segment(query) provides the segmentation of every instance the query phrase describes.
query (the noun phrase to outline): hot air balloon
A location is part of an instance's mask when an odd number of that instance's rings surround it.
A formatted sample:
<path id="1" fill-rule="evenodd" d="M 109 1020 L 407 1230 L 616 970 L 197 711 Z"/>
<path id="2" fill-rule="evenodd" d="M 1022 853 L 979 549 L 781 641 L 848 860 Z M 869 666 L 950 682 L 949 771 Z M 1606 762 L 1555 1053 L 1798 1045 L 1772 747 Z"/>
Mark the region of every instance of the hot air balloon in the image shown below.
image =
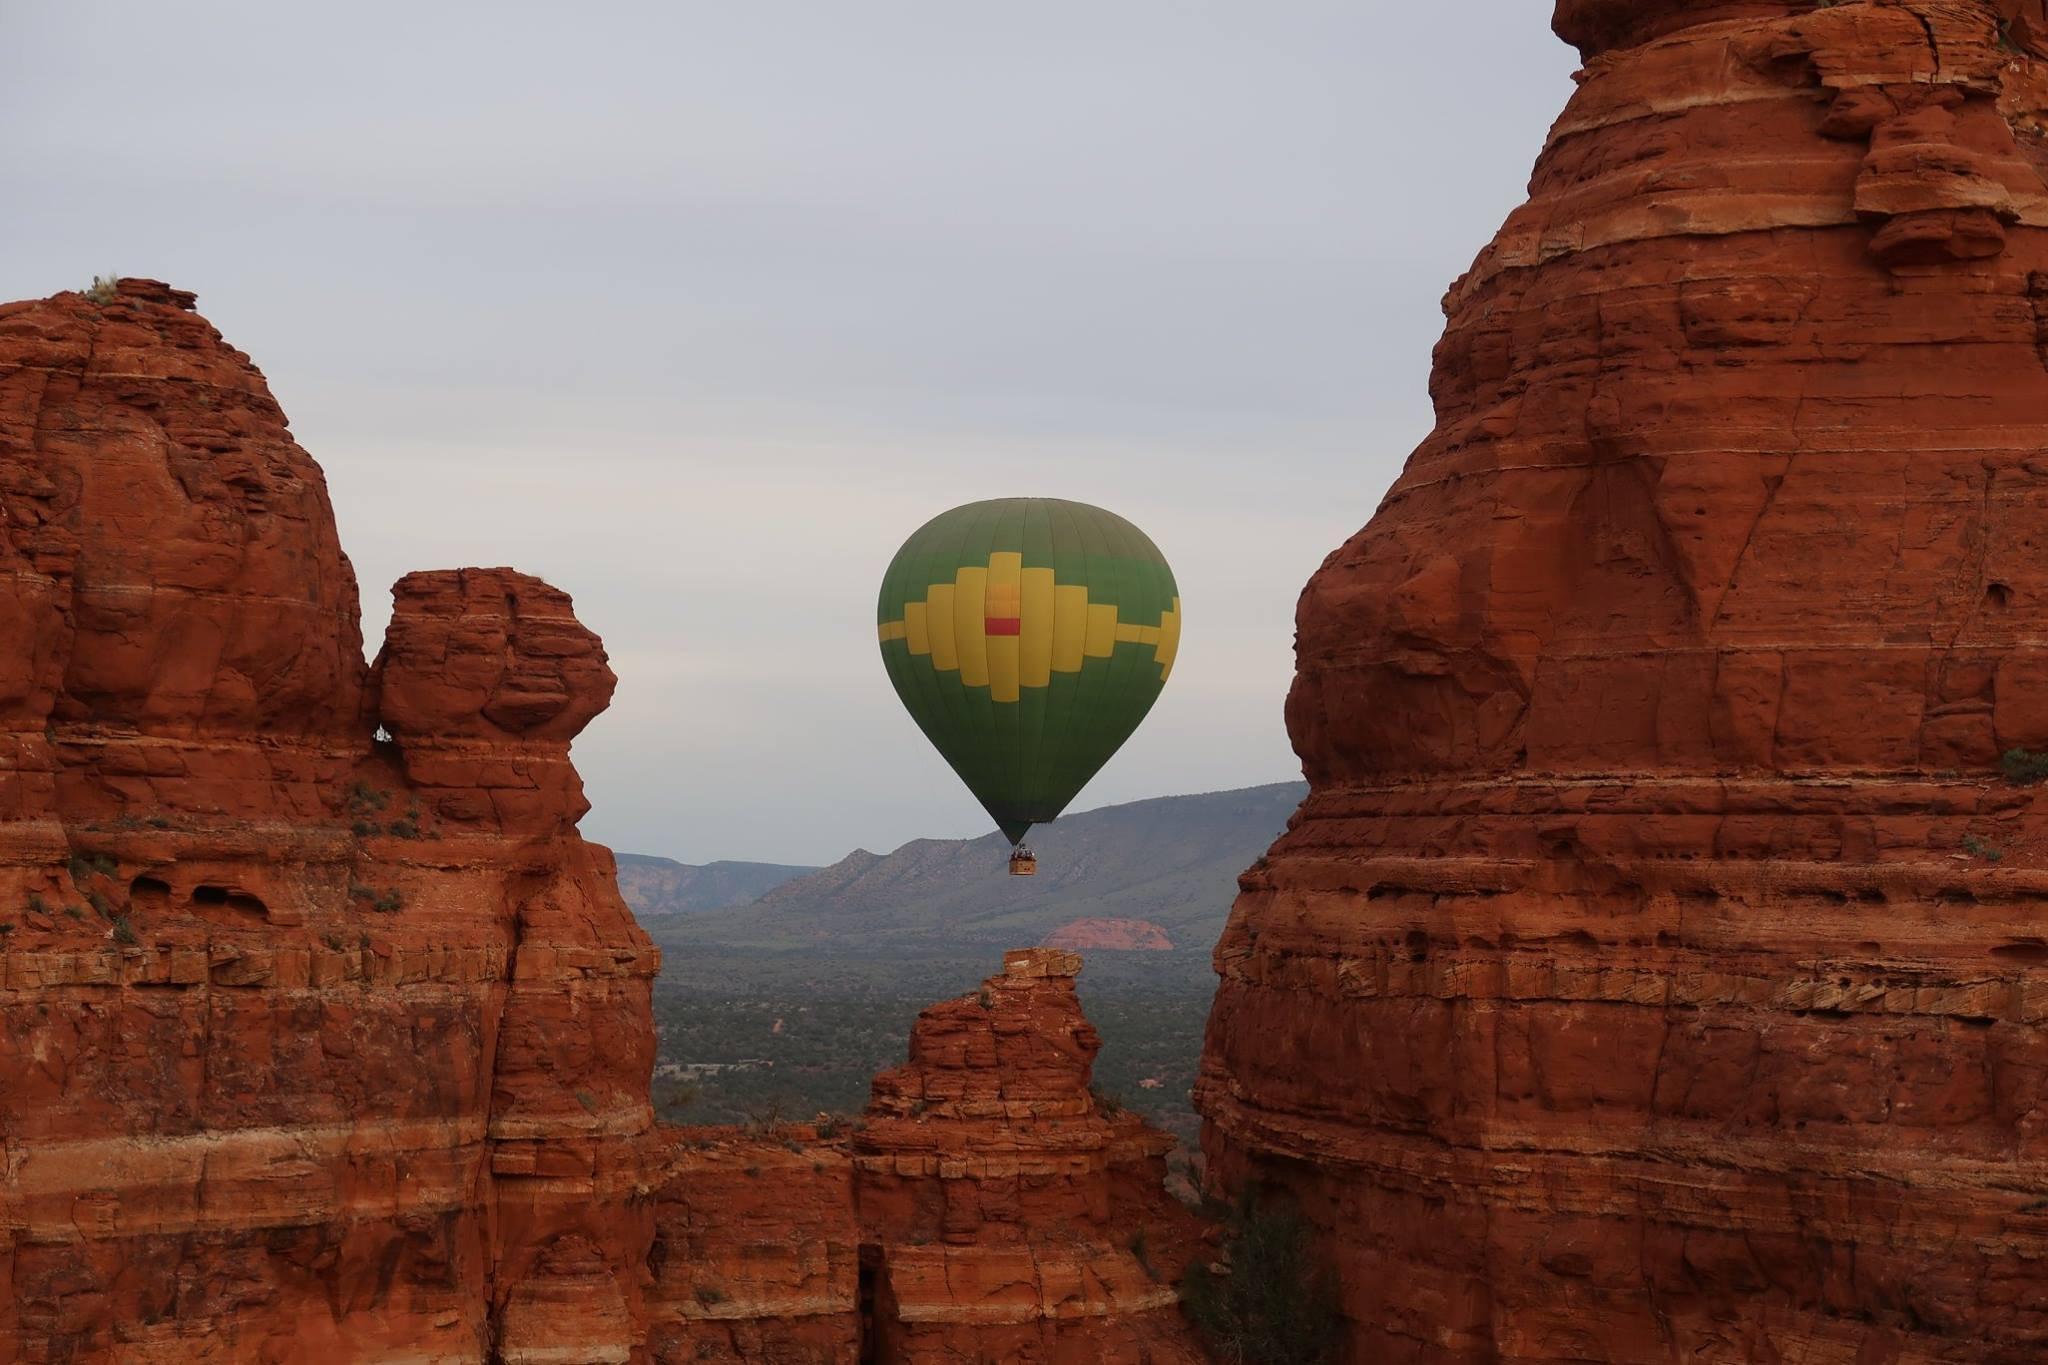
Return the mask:
<path id="1" fill-rule="evenodd" d="M 878 618 L 881 653 L 895 690 L 914 720 L 1012 842 L 1011 872 L 1028 876 L 1036 864 L 1022 842 L 1028 827 L 1055 819 L 1150 711 L 1172 669 L 1181 633 L 1181 604 L 1170 568 L 1152 541 L 1133 524 L 1101 508 L 1060 499 L 1008 498 L 967 504 L 935 516 L 907 540 L 887 568 L 879 597 Z"/>

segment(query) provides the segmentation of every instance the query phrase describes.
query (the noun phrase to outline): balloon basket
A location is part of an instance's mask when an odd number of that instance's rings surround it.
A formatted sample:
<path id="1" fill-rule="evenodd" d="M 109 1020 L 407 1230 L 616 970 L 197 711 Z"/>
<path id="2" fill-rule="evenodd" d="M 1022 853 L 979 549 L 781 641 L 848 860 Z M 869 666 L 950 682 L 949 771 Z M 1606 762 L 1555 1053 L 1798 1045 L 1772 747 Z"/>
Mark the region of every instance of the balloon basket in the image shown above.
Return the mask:
<path id="1" fill-rule="evenodd" d="M 1010 876 L 1035 876 L 1037 869 L 1037 862 L 1034 854 L 1027 849 L 1021 847 L 1014 850 L 1010 856 L 1008 870 Z"/>

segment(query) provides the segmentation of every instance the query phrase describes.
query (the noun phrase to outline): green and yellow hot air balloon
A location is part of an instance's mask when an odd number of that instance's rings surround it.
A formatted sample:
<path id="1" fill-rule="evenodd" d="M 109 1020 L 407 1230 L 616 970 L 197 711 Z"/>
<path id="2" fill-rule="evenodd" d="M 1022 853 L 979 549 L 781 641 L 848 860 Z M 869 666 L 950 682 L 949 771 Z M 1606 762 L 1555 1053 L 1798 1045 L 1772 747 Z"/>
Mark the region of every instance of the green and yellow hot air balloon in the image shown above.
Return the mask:
<path id="1" fill-rule="evenodd" d="M 1173 666 L 1181 631 L 1181 605 L 1171 570 L 1153 542 L 1137 526 L 1102 508 L 1059 499 L 1009 498 L 965 504 L 933 518 L 907 540 L 887 568 L 879 597 L 878 616 L 882 657 L 898 696 L 924 733 L 1016 846 L 1030 826 L 1053 820 L 1132 733 L 1156 700 Z M 1013 871 L 1030 871 L 1028 855 L 1018 856 Z"/>

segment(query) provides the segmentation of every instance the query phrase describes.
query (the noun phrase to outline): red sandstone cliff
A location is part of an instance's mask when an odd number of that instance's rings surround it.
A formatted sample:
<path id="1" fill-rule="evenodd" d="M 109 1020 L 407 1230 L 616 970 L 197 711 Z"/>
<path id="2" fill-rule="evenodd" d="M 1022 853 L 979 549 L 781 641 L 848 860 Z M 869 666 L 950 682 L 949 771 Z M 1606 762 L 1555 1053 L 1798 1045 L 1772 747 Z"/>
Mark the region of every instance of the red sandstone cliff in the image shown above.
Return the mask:
<path id="1" fill-rule="evenodd" d="M 644 1201 L 651 948 L 617 897 L 608 855 L 574 836 L 585 804 L 567 757 L 568 741 L 611 696 L 602 648 L 553 589 L 505 569 L 412 575 L 398 586 L 389 640 L 374 672 L 363 665 L 354 576 L 338 544 L 322 478 L 246 357 L 227 347 L 178 290 L 131 279 L 105 304 L 72 294 L 0 309 L 0 718 L 0 1172 L 0 1360 L 537 1360 L 559 1342 L 625 1360 L 653 1222 Z M 574 1283 L 570 1307 L 543 1321 L 529 1306 Z"/>
<path id="2" fill-rule="evenodd" d="M 1439 421 L 1364 530 L 1330 557 L 1303 593 L 1289 727 L 1314 789 L 1287 833 L 1247 877 L 1216 959 L 1221 978 L 1199 1093 L 1213 1178 L 1295 1191 L 1343 1288 L 1353 1362 L 2015 1362 L 2048 1359 L 2048 805 L 1998 777 L 2001 751 L 2048 748 L 2048 61 L 2038 4 L 1565 0 L 1555 22 L 1587 64 L 1535 170 L 1530 198 L 1450 292 L 1431 385 Z"/>
<path id="3" fill-rule="evenodd" d="M 604 650 L 558 590 L 506 569 L 409 574 L 374 668 L 363 663 L 355 589 L 318 468 L 294 440 L 258 372 L 166 285 L 130 279 L 106 302 L 74 294 L 0 307 L 0 1249 L 0 1362 L 305 1362 L 853 1362 L 894 1320 L 860 1312 L 864 1252 L 903 1309 L 898 1360 L 942 1359 L 923 1346 L 1027 1360 L 1176 1361 L 1170 1299 L 1108 1230 L 1156 1226 L 1169 1253 L 1187 1229 L 1160 1193 L 1154 1136 L 1096 1114 L 1085 1093 L 1092 1043 L 1068 982 L 991 983 L 1001 1043 L 934 1066 L 931 1114 L 881 1123 L 855 1154 L 814 1132 L 750 1139 L 752 1150 L 652 1123 L 650 983 L 658 957 L 619 898 L 610 855 L 575 832 L 586 805 L 568 744 L 612 696 Z M 964 1204 L 954 1191 L 985 1191 L 993 1211 L 967 1242 L 917 1249 L 924 1209 Z M 887 1215 L 864 1225 L 861 1172 L 878 1161 Z M 985 1108 L 954 1112 L 945 1079 Z M 931 1142 L 928 1170 L 893 1155 Z M 915 1277 L 937 1267 L 957 1302 Z"/>

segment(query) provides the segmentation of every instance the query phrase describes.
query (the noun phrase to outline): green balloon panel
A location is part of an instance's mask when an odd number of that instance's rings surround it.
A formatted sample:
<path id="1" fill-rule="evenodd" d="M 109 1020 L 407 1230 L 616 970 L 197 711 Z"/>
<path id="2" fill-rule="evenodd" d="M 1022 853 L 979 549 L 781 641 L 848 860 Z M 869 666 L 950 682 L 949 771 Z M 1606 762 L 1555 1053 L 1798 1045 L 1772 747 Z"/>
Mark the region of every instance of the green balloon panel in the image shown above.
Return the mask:
<path id="1" fill-rule="evenodd" d="M 1057 817 L 1150 711 L 1171 671 L 1180 639 L 1181 607 L 1171 570 L 1153 542 L 1132 523 L 1099 507 L 1057 499 L 1015 498 L 972 503 L 934 517 L 907 540 L 886 571 L 877 605 L 881 652 L 896 692 L 916 723 L 1014 843 L 1028 827 Z"/>

